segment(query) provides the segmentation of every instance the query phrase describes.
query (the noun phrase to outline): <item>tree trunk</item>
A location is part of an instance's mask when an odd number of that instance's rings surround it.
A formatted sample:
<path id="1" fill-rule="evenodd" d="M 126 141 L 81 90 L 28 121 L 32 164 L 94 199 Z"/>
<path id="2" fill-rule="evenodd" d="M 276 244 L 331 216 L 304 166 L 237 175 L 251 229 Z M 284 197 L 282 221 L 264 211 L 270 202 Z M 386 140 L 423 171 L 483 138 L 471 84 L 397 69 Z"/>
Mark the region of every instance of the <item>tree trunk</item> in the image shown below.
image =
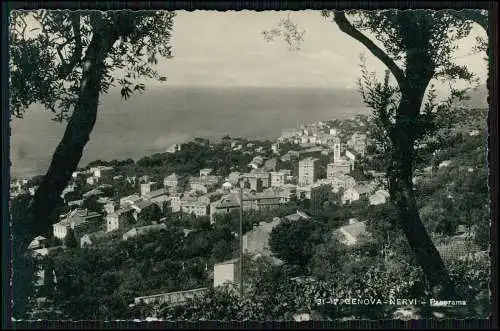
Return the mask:
<path id="1" fill-rule="evenodd" d="M 444 299 L 456 298 L 455 290 L 441 257 L 420 218 L 413 190 L 413 168 L 416 119 L 418 115 L 427 84 L 421 84 L 420 88 L 414 85 L 402 90 L 402 96 L 398 111 L 399 118 L 391 135 L 391 139 L 393 146 L 392 165 L 389 171 L 389 189 L 392 202 L 397 208 L 399 222 L 418 263 L 422 268 L 431 286 L 439 290 L 436 295 Z"/>
<path id="2" fill-rule="evenodd" d="M 63 190 L 67 185 L 82 156 L 83 150 L 88 141 L 96 120 L 101 80 L 104 68 L 104 61 L 117 37 L 108 31 L 95 31 L 85 55 L 82 77 L 78 99 L 61 141 L 55 151 L 48 170 L 35 194 L 32 206 L 33 228 L 34 234 L 47 236 L 52 231 L 51 226 L 54 221 L 53 213 Z"/>

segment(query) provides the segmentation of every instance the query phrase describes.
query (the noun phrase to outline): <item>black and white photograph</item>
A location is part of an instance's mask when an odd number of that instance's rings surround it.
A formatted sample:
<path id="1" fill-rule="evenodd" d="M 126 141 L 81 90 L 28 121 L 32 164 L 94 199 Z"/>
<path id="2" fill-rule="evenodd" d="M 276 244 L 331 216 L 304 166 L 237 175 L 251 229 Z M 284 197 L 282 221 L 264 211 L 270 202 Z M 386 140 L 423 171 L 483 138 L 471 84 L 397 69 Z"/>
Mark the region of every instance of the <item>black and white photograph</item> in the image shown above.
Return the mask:
<path id="1" fill-rule="evenodd" d="M 10 10 L 8 26 L 8 119 L 10 128 L 9 203 L 11 253 L 11 321 L 311 321 L 488 319 L 492 313 L 490 235 L 492 212 L 488 133 L 489 13 L 486 9 L 406 10 L 390 9 L 372 10 L 353 9 L 252 11 L 182 10 Z"/>

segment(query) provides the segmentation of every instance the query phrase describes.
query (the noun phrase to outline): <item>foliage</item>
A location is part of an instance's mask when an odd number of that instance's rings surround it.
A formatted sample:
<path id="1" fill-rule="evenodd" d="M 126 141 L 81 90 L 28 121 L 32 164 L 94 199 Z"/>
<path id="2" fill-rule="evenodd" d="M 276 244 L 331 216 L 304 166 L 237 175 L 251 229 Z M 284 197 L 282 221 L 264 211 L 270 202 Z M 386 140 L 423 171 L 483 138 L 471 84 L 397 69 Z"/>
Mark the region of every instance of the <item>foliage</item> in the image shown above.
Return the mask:
<path id="1" fill-rule="evenodd" d="M 334 238 L 330 238 L 332 239 L 323 244 L 318 244 L 315 248 L 314 254 L 311 259 L 310 264 L 311 275 L 317 279 L 323 281 L 333 281 L 339 277 L 340 268 L 342 264 L 341 260 L 347 254 L 339 242 Z"/>
<path id="2" fill-rule="evenodd" d="M 138 214 L 137 218 L 138 224 L 143 225 L 150 225 L 154 222 L 158 222 L 162 216 L 162 212 L 160 207 L 156 204 L 153 204 L 145 208 Z"/>
<path id="3" fill-rule="evenodd" d="M 453 280 L 457 285 L 459 292 L 462 296 L 463 300 L 467 302 L 468 314 L 477 318 L 485 318 L 491 314 L 490 288 L 491 276 L 490 267 L 491 269 L 490 260 L 488 254 L 483 254 L 482 256 L 465 259 L 458 259 L 453 261 L 450 266 L 450 274 Z"/>
<path id="4" fill-rule="evenodd" d="M 146 156 L 140 159 L 134 164 L 130 164 L 123 166 L 117 168 L 118 173 L 127 176 L 134 176 L 140 174 L 155 176 L 167 176 L 174 172 L 181 177 L 198 175 L 200 169 L 207 168 L 211 168 L 216 169 L 216 174 L 225 177 L 232 171 L 242 171 L 246 169 L 248 164 L 252 161 L 253 155 L 244 154 L 244 150 L 235 151 L 222 144 L 217 144 L 209 145 L 214 148 L 207 148 L 203 145 L 191 141 L 181 145 L 181 150 L 174 153 L 158 153 L 151 156 Z M 186 185 L 180 185 L 181 188 Z"/>
<path id="5" fill-rule="evenodd" d="M 27 228 L 31 225 L 28 223 L 29 219 L 29 211 L 27 207 L 32 197 L 28 195 L 21 194 L 12 199 L 10 203 L 11 228 L 12 234 L 12 296 L 13 300 L 12 313 L 13 317 L 20 318 L 25 317 L 30 308 L 29 297 L 33 295 L 34 291 L 34 276 L 35 266 L 33 258 L 20 248 L 26 245 L 20 244 L 24 242 L 29 243 L 33 238 Z"/>
<path id="6" fill-rule="evenodd" d="M 126 11 L 69 11 L 39 10 L 37 11 L 12 11 L 10 31 L 10 59 L 11 113 L 19 118 L 31 104 L 40 103 L 55 114 L 57 120 L 69 119 L 72 109 L 78 101 L 78 94 L 82 80 L 85 64 L 89 59 L 89 50 L 97 35 L 103 32 L 112 42 L 108 55 L 103 64 L 103 77 L 100 87 L 101 93 L 106 93 L 118 82 L 123 97 L 128 98 L 133 92 L 145 90 L 144 84 L 138 82 L 140 78 L 152 78 L 162 81 L 166 80 L 153 67 L 159 56 L 171 58 L 170 33 L 172 29 L 174 13 L 165 11 L 142 11 L 138 12 Z M 29 32 L 30 21 L 36 23 Z"/>
<path id="7" fill-rule="evenodd" d="M 305 30 L 300 30 L 297 24 L 292 21 L 288 15 L 288 19 L 281 19 L 279 23 L 277 28 L 272 29 L 268 31 L 263 31 L 262 33 L 266 41 L 273 41 L 277 37 L 282 36 L 285 41 L 289 46 L 289 50 L 300 50 L 300 45 L 303 40 L 303 35 L 305 34 Z"/>
<path id="8" fill-rule="evenodd" d="M 69 248 L 76 248 L 79 246 L 78 243 L 75 232 L 72 228 L 68 229 L 67 233 L 64 239 L 64 245 Z"/>
<path id="9" fill-rule="evenodd" d="M 92 195 L 83 200 L 82 207 L 80 208 L 85 209 L 89 211 L 97 212 L 102 214 L 103 212 L 103 206 L 102 204 L 98 202 L 99 197 L 96 195 Z"/>
<path id="10" fill-rule="evenodd" d="M 324 242 L 328 239 L 328 235 L 325 235 L 323 225 L 317 221 L 311 220 L 306 220 L 292 221 L 284 220 L 273 229 L 270 235 L 269 244 L 272 251 L 278 258 L 292 265 L 296 265 L 302 268 L 306 267 L 311 259 L 316 245 Z"/>
<path id="11" fill-rule="evenodd" d="M 184 233 L 179 229 L 170 227 L 165 230 L 123 241 L 119 238 L 109 245 L 98 245 L 87 248 L 69 250 L 58 253 L 50 257 L 58 280 L 58 284 L 49 297 L 54 299 L 56 307 L 60 309 L 71 319 L 103 319 L 130 318 L 128 305 L 133 301 L 133 297 L 161 292 L 169 292 L 207 286 L 207 276 L 204 271 L 209 259 L 200 257 L 187 257 L 189 253 L 183 245 Z"/>

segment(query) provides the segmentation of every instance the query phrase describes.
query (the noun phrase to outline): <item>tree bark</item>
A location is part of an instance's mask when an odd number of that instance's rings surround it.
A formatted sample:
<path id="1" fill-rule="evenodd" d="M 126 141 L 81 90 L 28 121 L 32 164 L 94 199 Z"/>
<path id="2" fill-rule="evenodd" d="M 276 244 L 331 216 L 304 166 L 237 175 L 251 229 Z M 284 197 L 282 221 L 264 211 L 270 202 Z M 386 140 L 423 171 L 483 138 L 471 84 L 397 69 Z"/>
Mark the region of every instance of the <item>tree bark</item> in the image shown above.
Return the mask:
<path id="1" fill-rule="evenodd" d="M 96 120 L 100 89 L 100 85 L 104 70 L 104 61 L 118 36 L 102 26 L 95 24 L 93 36 L 85 55 L 80 90 L 76 104 L 63 136 L 53 155 L 49 168 L 35 194 L 31 208 L 33 217 L 33 234 L 49 236 L 54 218 L 52 214 L 63 190 L 67 185 L 82 156 L 83 150 L 88 141 Z"/>
<path id="2" fill-rule="evenodd" d="M 347 20 L 343 12 L 335 13 L 335 21 L 341 30 L 367 47 L 369 51 L 387 66 L 395 77 L 401 92 L 401 99 L 397 110 L 396 121 L 389 134 L 393 149 L 391 157 L 392 164 L 387 171 L 391 201 L 397 208 L 399 222 L 418 263 L 422 268 L 428 280 L 433 287 L 441 287 L 442 291 L 436 294 L 445 298 L 455 298 L 456 294 L 445 266 L 427 231 L 421 221 L 413 191 L 413 166 L 415 153 L 414 148 L 417 120 L 427 87 L 434 74 L 435 65 L 430 57 L 428 50 L 431 46 L 429 42 L 429 32 L 433 22 L 424 18 L 418 23 L 420 27 L 416 30 L 417 22 L 406 17 L 400 17 L 400 29 L 405 32 L 403 42 L 406 46 L 406 60 L 404 74 L 389 56 L 358 30 Z"/>
<path id="3" fill-rule="evenodd" d="M 424 79 L 418 84 L 408 84 L 402 88 L 402 96 L 398 111 L 398 119 L 390 137 L 393 147 L 392 164 L 388 172 L 389 182 L 389 191 L 392 203 L 397 207 L 398 218 L 401 227 L 415 256 L 417 262 L 422 268 L 432 288 L 439 290 L 435 294 L 437 298 L 446 299 L 453 299 L 457 297 L 454 286 L 451 281 L 447 270 L 441 257 L 420 218 L 413 189 L 413 164 L 415 153 L 414 149 L 416 126 L 415 120 L 417 119 L 428 82 Z M 412 77 L 410 72 L 407 77 Z"/>

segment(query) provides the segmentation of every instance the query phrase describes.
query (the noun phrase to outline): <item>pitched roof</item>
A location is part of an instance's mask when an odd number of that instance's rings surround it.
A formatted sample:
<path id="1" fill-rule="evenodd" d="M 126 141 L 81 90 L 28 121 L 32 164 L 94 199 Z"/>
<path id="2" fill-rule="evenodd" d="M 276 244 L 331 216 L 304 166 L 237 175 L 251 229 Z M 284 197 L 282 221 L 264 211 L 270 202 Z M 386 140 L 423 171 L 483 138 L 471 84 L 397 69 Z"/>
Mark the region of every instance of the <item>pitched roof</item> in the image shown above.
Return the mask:
<path id="1" fill-rule="evenodd" d="M 216 265 L 231 264 L 237 263 L 239 260 L 239 258 L 234 258 L 232 259 L 218 263 L 214 264 Z"/>
<path id="2" fill-rule="evenodd" d="M 165 178 L 165 179 L 170 180 L 177 180 L 178 178 L 177 174 L 175 172 L 170 175 L 166 177 Z"/>
<path id="3" fill-rule="evenodd" d="M 156 190 L 148 192 L 149 193 L 144 194 L 144 197 L 148 199 L 154 198 L 159 196 L 164 195 L 168 192 L 167 191 L 165 188 L 161 188 L 161 189 Z"/>
<path id="4" fill-rule="evenodd" d="M 128 206 L 120 208 L 116 212 L 115 210 L 115 214 L 119 215 L 124 214 L 130 212 L 134 210 L 132 207 Z"/>
<path id="5" fill-rule="evenodd" d="M 92 195 L 101 195 L 104 193 L 101 190 L 97 189 L 93 189 L 87 192 L 82 195 L 84 197 L 88 197 Z"/>
<path id="6" fill-rule="evenodd" d="M 138 200 L 142 199 L 139 195 L 135 194 L 130 195 L 125 197 L 122 197 L 121 200 Z"/>
<path id="7" fill-rule="evenodd" d="M 371 193 L 373 189 L 372 185 L 368 185 L 358 184 L 355 188 L 359 194 L 367 194 Z"/>
<path id="8" fill-rule="evenodd" d="M 219 201 L 215 202 L 214 207 L 217 208 L 227 208 L 236 207 L 240 205 L 239 199 L 237 195 L 238 194 L 229 194 L 227 195 L 222 197 Z"/>
<path id="9" fill-rule="evenodd" d="M 303 212 L 297 210 L 296 213 L 285 216 L 285 220 L 286 219 L 290 221 L 297 221 L 303 219 L 309 219 L 310 217 L 306 214 Z"/>
<path id="10" fill-rule="evenodd" d="M 135 207 L 142 210 L 143 209 L 148 207 L 154 204 L 153 202 L 149 201 L 142 200 L 132 205 L 134 206 L 131 207 Z"/>
<path id="11" fill-rule="evenodd" d="M 334 232 L 339 232 L 343 234 L 349 242 L 350 241 L 356 241 L 359 236 L 367 233 L 366 227 L 366 223 L 364 222 L 357 222 L 355 223 L 346 225 L 339 228 Z"/>

